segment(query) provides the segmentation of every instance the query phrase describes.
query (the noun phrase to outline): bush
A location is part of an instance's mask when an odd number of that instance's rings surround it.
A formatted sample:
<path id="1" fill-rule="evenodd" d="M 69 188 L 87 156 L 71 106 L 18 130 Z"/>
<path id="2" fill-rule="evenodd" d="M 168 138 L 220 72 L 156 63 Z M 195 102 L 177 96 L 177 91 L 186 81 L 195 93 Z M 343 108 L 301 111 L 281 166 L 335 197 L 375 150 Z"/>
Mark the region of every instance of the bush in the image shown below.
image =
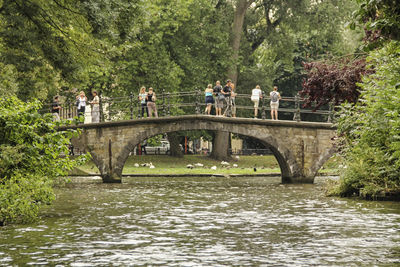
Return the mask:
<path id="1" fill-rule="evenodd" d="M 356 105 L 344 104 L 338 118 L 338 125 L 339 141 L 345 164 L 339 183 L 331 189 L 330 193 L 343 196 L 357 195 L 367 198 L 376 198 L 384 196 L 400 195 L 400 77 L 400 43 L 393 41 L 380 50 L 372 52 L 368 59 L 369 68 L 374 68 L 376 72 L 369 76 L 364 77 L 360 86 L 363 90 L 359 100 Z"/>
<path id="2" fill-rule="evenodd" d="M 15 97 L 0 99 L 0 225 L 12 222 L 26 222 L 34 220 L 37 216 L 40 204 L 49 204 L 54 198 L 52 187 L 54 179 L 67 175 L 68 171 L 87 158 L 87 156 L 80 157 L 75 161 L 68 156 L 68 146 L 70 138 L 76 135 L 77 131 L 57 131 L 58 123 L 54 123 L 50 114 L 42 115 L 38 113 L 40 106 L 39 102 L 24 103 Z"/>

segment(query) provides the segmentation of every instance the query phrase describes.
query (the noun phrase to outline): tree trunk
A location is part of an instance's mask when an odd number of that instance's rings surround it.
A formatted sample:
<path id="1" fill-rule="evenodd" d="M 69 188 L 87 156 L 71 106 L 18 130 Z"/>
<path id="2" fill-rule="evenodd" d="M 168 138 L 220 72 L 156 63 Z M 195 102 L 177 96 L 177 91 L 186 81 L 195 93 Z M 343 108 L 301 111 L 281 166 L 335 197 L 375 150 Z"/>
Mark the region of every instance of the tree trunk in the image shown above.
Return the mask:
<path id="1" fill-rule="evenodd" d="M 238 64 L 240 45 L 243 29 L 243 25 L 246 12 L 249 7 L 255 0 L 238 0 L 236 8 L 234 15 L 234 19 L 232 29 L 232 34 L 231 47 L 233 51 L 232 57 L 233 63 L 228 70 L 228 78 L 232 80 L 234 84 L 237 84 L 238 70 Z"/>
<path id="2" fill-rule="evenodd" d="M 210 155 L 211 158 L 218 160 L 229 160 L 230 158 L 228 151 L 229 149 L 229 142 L 230 134 L 229 132 L 221 131 L 216 131 L 213 141 L 212 153 Z"/>
<path id="3" fill-rule="evenodd" d="M 178 157 L 181 158 L 183 157 L 183 153 L 181 148 L 179 145 L 179 137 L 177 133 L 173 132 L 172 133 L 168 133 L 168 135 L 167 137 L 170 144 L 170 155 L 174 157 Z"/>

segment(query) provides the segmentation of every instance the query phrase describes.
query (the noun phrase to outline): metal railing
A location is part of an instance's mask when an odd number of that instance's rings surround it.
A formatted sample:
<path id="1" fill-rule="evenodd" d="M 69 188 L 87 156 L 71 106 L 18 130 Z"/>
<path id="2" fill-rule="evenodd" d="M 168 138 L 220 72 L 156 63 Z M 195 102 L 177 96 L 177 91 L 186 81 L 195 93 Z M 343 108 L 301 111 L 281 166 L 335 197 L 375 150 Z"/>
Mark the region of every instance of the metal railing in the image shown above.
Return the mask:
<path id="1" fill-rule="evenodd" d="M 205 114 L 204 110 L 206 106 L 204 92 L 200 90 L 184 92 L 166 92 L 163 90 L 157 93 L 157 97 L 156 104 L 158 112 L 158 116 L 174 116 L 194 114 Z M 100 96 L 100 121 L 111 121 L 135 119 L 140 119 L 147 117 L 146 111 L 142 114 L 142 107 L 137 95 L 132 94 L 128 96 L 116 97 L 104 97 Z M 312 109 L 303 107 L 305 100 L 298 95 L 294 97 L 282 97 L 278 111 L 280 120 L 311 121 L 328 122 L 332 122 L 333 116 L 333 105 L 328 105 L 321 107 L 316 111 Z M 250 118 L 254 118 L 254 104 L 251 100 L 251 94 L 237 94 L 234 101 L 224 101 L 224 106 L 223 111 L 227 109 L 227 116 Z M 60 119 L 71 119 L 79 115 L 77 109 L 74 103 L 60 103 L 61 108 L 59 113 Z M 260 99 L 259 106 L 259 115 L 260 119 L 265 119 L 269 118 L 270 104 L 270 97 L 263 92 L 264 97 Z M 86 122 L 90 122 L 91 114 L 90 104 L 87 103 L 85 114 Z M 42 108 L 42 113 L 52 112 L 52 104 L 47 104 Z"/>

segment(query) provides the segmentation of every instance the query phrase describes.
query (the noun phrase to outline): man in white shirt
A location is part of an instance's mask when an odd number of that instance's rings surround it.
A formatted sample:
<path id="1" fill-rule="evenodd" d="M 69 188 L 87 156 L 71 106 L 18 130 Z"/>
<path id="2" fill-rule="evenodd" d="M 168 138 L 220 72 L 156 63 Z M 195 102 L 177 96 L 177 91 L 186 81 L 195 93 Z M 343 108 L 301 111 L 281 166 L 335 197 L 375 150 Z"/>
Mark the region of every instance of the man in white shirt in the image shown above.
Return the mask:
<path id="1" fill-rule="evenodd" d="M 257 118 L 258 112 L 259 102 L 262 97 L 262 92 L 259 85 L 258 85 L 252 90 L 251 101 L 255 102 L 254 103 L 254 118 Z"/>

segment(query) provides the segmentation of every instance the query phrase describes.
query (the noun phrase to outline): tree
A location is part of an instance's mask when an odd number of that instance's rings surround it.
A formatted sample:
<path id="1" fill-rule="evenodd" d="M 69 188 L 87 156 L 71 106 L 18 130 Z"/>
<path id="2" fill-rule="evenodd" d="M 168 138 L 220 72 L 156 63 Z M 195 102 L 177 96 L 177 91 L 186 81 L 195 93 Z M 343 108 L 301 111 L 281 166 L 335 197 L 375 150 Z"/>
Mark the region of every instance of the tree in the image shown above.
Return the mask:
<path id="1" fill-rule="evenodd" d="M 70 138 L 75 135 L 75 131 L 57 131 L 56 127 L 59 123 L 53 123 L 51 114 L 41 115 L 37 112 L 41 107 L 38 101 L 26 103 L 13 97 L 0 98 L 0 225 L 13 222 L 26 222 L 34 220 L 37 216 L 40 205 L 51 203 L 54 198 L 52 187 L 56 178 L 63 177 L 76 165 L 87 157 L 83 155 L 74 160 L 68 156 L 68 147 Z"/>
<path id="2" fill-rule="evenodd" d="M 334 106 L 337 106 L 345 102 L 352 103 L 356 103 L 361 92 L 358 84 L 360 83 L 363 76 L 370 74 L 374 71 L 370 68 L 366 68 L 365 58 L 357 59 L 353 59 L 345 57 L 332 62 L 326 61 L 304 63 L 304 67 L 307 72 L 307 77 L 303 83 L 303 89 L 300 93 L 300 95 L 306 98 L 305 106 L 309 107 L 315 103 L 314 109 L 317 109 L 323 105 L 333 102 Z"/>
<path id="3" fill-rule="evenodd" d="M 397 0 L 356 0 L 359 5 L 359 9 L 354 12 L 354 16 L 360 25 L 364 27 L 366 35 L 365 39 L 368 44 L 366 48 L 371 49 L 381 46 L 384 41 L 391 40 L 400 40 L 400 6 Z M 356 26 L 356 22 L 355 21 L 350 25 L 354 30 Z"/>

